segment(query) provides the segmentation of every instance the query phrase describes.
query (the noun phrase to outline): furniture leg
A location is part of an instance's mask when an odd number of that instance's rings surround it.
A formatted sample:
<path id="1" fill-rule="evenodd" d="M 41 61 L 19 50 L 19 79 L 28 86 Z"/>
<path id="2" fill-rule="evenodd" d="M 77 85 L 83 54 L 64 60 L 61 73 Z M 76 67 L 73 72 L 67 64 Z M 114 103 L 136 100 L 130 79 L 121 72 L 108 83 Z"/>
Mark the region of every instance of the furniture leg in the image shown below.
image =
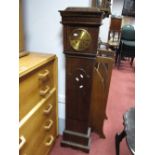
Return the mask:
<path id="1" fill-rule="evenodd" d="M 117 49 L 116 48 L 116 53 L 115 60 L 115 64 L 117 64 L 119 54 Z"/>
<path id="2" fill-rule="evenodd" d="M 117 65 L 118 70 L 119 69 L 121 61 L 121 54 L 119 54 L 118 56 Z"/>
<path id="3" fill-rule="evenodd" d="M 132 66 L 134 58 L 135 57 L 132 57 L 130 63 L 131 67 Z"/>
<path id="4" fill-rule="evenodd" d="M 119 150 L 120 146 L 119 148 L 120 144 L 120 143 L 122 140 L 126 135 L 125 131 L 124 130 L 119 134 L 117 133 L 115 137 L 115 143 L 116 151 L 116 155 L 119 155 Z"/>

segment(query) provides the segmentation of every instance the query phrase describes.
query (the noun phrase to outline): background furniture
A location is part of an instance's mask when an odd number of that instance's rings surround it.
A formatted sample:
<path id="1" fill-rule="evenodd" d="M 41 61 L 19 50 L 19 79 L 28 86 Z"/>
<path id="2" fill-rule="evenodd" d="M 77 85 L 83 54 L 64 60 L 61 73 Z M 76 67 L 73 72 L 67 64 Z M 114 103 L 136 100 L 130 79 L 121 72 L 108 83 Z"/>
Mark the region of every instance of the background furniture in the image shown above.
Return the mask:
<path id="1" fill-rule="evenodd" d="M 115 140 L 116 150 L 116 155 L 119 155 L 119 147 L 120 143 L 125 136 L 126 136 L 127 143 L 131 152 L 133 153 L 131 154 L 135 154 L 135 108 L 131 108 L 130 110 L 129 108 L 129 111 L 125 113 L 123 117 L 124 121 L 124 129 L 120 134 L 116 134 Z"/>
<path id="2" fill-rule="evenodd" d="M 123 57 L 127 57 L 131 58 L 131 66 L 135 56 L 135 30 L 133 26 L 131 25 L 125 25 L 122 27 L 121 34 L 121 38 L 119 48 L 117 51 L 116 56 L 116 61 L 118 61 L 118 67 L 120 66 L 121 60 Z"/>
<path id="3" fill-rule="evenodd" d="M 108 50 L 109 50 L 109 49 L 114 51 L 116 52 L 119 46 L 121 33 L 122 17 L 120 16 L 111 15 L 110 22 L 109 30 L 108 35 L 108 39 L 106 43 L 99 39 L 99 47 L 98 49 L 100 50 L 104 48 Z M 115 61 L 116 63 L 116 60 Z"/>
<path id="4" fill-rule="evenodd" d="M 91 101 L 90 110 L 89 123 L 93 131 L 94 131 L 100 135 L 100 137 L 105 138 L 104 132 L 103 129 L 104 120 L 107 119 L 106 110 L 107 102 L 109 91 L 110 84 L 112 71 L 114 60 L 114 53 L 113 51 L 103 50 L 98 50 L 98 55 L 96 59 L 95 65 L 93 71 L 93 79 L 92 90 Z"/>
<path id="5" fill-rule="evenodd" d="M 22 0 L 19 0 L 19 57 L 20 57 L 24 56 L 28 54 L 28 51 L 25 50 L 24 33 L 23 18 L 23 5 Z"/>
<path id="6" fill-rule="evenodd" d="M 19 122 L 19 154 L 22 155 L 47 155 L 49 151 L 52 147 L 55 141 L 56 137 L 58 133 L 58 123 L 57 96 L 57 58 L 55 55 L 31 53 L 30 54 L 19 59 Z"/>
<path id="7" fill-rule="evenodd" d="M 89 114 L 91 101 L 92 87 L 93 74 L 93 70 L 95 63 L 97 51 L 98 43 L 98 39 L 99 27 L 101 23 L 103 13 L 99 9 L 95 8 L 76 8 L 68 8 L 63 11 L 60 11 L 62 17 L 63 31 L 63 39 L 64 51 L 66 59 L 66 125 L 63 134 L 62 146 L 70 146 L 75 148 L 80 149 L 88 153 L 90 149 L 90 138 L 91 128 L 88 126 L 89 122 Z"/>
<path id="8" fill-rule="evenodd" d="M 108 44 L 109 48 L 110 48 L 115 51 L 117 50 L 119 46 L 121 33 L 122 18 L 123 17 L 119 16 L 112 15 L 111 17 L 109 30 L 108 37 Z"/>
<path id="9" fill-rule="evenodd" d="M 92 0 L 92 7 L 97 7 L 98 8 L 103 12 L 104 12 L 106 17 L 110 17 L 109 16 L 111 13 L 111 0 Z"/>
<path id="10" fill-rule="evenodd" d="M 133 16 L 134 18 L 135 14 L 135 0 L 124 0 L 123 8 L 122 13 L 123 16 Z"/>

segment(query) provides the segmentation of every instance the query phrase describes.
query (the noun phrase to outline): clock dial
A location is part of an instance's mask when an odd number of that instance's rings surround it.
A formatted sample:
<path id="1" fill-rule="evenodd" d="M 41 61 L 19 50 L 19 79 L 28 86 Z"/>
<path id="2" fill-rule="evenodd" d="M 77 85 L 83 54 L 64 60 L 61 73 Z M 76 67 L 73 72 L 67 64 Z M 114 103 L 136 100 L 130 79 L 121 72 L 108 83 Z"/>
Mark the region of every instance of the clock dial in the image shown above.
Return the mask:
<path id="1" fill-rule="evenodd" d="M 75 29 L 70 35 L 69 38 L 70 44 L 73 49 L 77 51 L 82 51 L 86 49 L 90 46 L 92 39 L 90 34 L 87 30 L 80 28 L 79 29 Z"/>

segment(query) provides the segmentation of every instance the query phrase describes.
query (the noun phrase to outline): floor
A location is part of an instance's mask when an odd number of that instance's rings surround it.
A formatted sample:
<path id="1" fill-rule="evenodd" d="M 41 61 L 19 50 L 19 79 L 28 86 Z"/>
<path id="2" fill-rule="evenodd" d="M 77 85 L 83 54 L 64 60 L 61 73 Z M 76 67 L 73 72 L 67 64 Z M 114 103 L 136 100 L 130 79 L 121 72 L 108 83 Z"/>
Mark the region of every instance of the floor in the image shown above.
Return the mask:
<path id="1" fill-rule="evenodd" d="M 129 108 L 134 106 L 135 100 L 135 78 L 134 67 L 130 67 L 130 63 L 127 59 L 126 61 L 122 61 L 121 65 L 119 69 L 119 71 L 115 66 L 113 70 L 111 82 L 110 89 L 107 106 L 107 112 L 108 120 L 105 121 L 104 125 L 103 130 L 106 136 L 106 138 L 104 139 L 100 138 L 96 133 L 92 133 L 91 138 L 92 138 L 91 147 L 89 154 L 90 155 L 115 155 L 115 135 L 117 132 L 121 132 L 123 129 L 123 121 L 122 117 L 124 112 L 126 112 Z M 87 153 L 83 153 L 82 151 L 71 149 L 73 148 L 65 147 L 61 147 L 60 144 L 62 137 L 63 136 L 59 136 L 56 142 L 52 151 L 51 151 L 49 155 L 88 155 Z M 131 155 L 126 142 L 126 138 L 125 140 L 124 138 L 120 145 L 120 155 Z"/>

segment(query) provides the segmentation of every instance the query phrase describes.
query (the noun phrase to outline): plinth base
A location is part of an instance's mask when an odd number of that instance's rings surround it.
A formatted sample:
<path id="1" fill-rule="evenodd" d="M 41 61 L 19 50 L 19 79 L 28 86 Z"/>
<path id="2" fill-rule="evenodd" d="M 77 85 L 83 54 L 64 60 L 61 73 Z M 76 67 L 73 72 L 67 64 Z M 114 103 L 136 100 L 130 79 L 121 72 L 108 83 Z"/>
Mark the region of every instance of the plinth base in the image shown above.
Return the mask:
<path id="1" fill-rule="evenodd" d="M 90 143 L 91 141 L 90 136 L 91 132 L 91 128 L 88 128 L 87 134 L 86 134 L 75 132 L 69 130 L 65 130 L 63 134 L 63 139 L 61 143 L 61 146 L 67 146 L 77 149 L 79 149 L 87 153 L 89 153 L 90 147 Z"/>

